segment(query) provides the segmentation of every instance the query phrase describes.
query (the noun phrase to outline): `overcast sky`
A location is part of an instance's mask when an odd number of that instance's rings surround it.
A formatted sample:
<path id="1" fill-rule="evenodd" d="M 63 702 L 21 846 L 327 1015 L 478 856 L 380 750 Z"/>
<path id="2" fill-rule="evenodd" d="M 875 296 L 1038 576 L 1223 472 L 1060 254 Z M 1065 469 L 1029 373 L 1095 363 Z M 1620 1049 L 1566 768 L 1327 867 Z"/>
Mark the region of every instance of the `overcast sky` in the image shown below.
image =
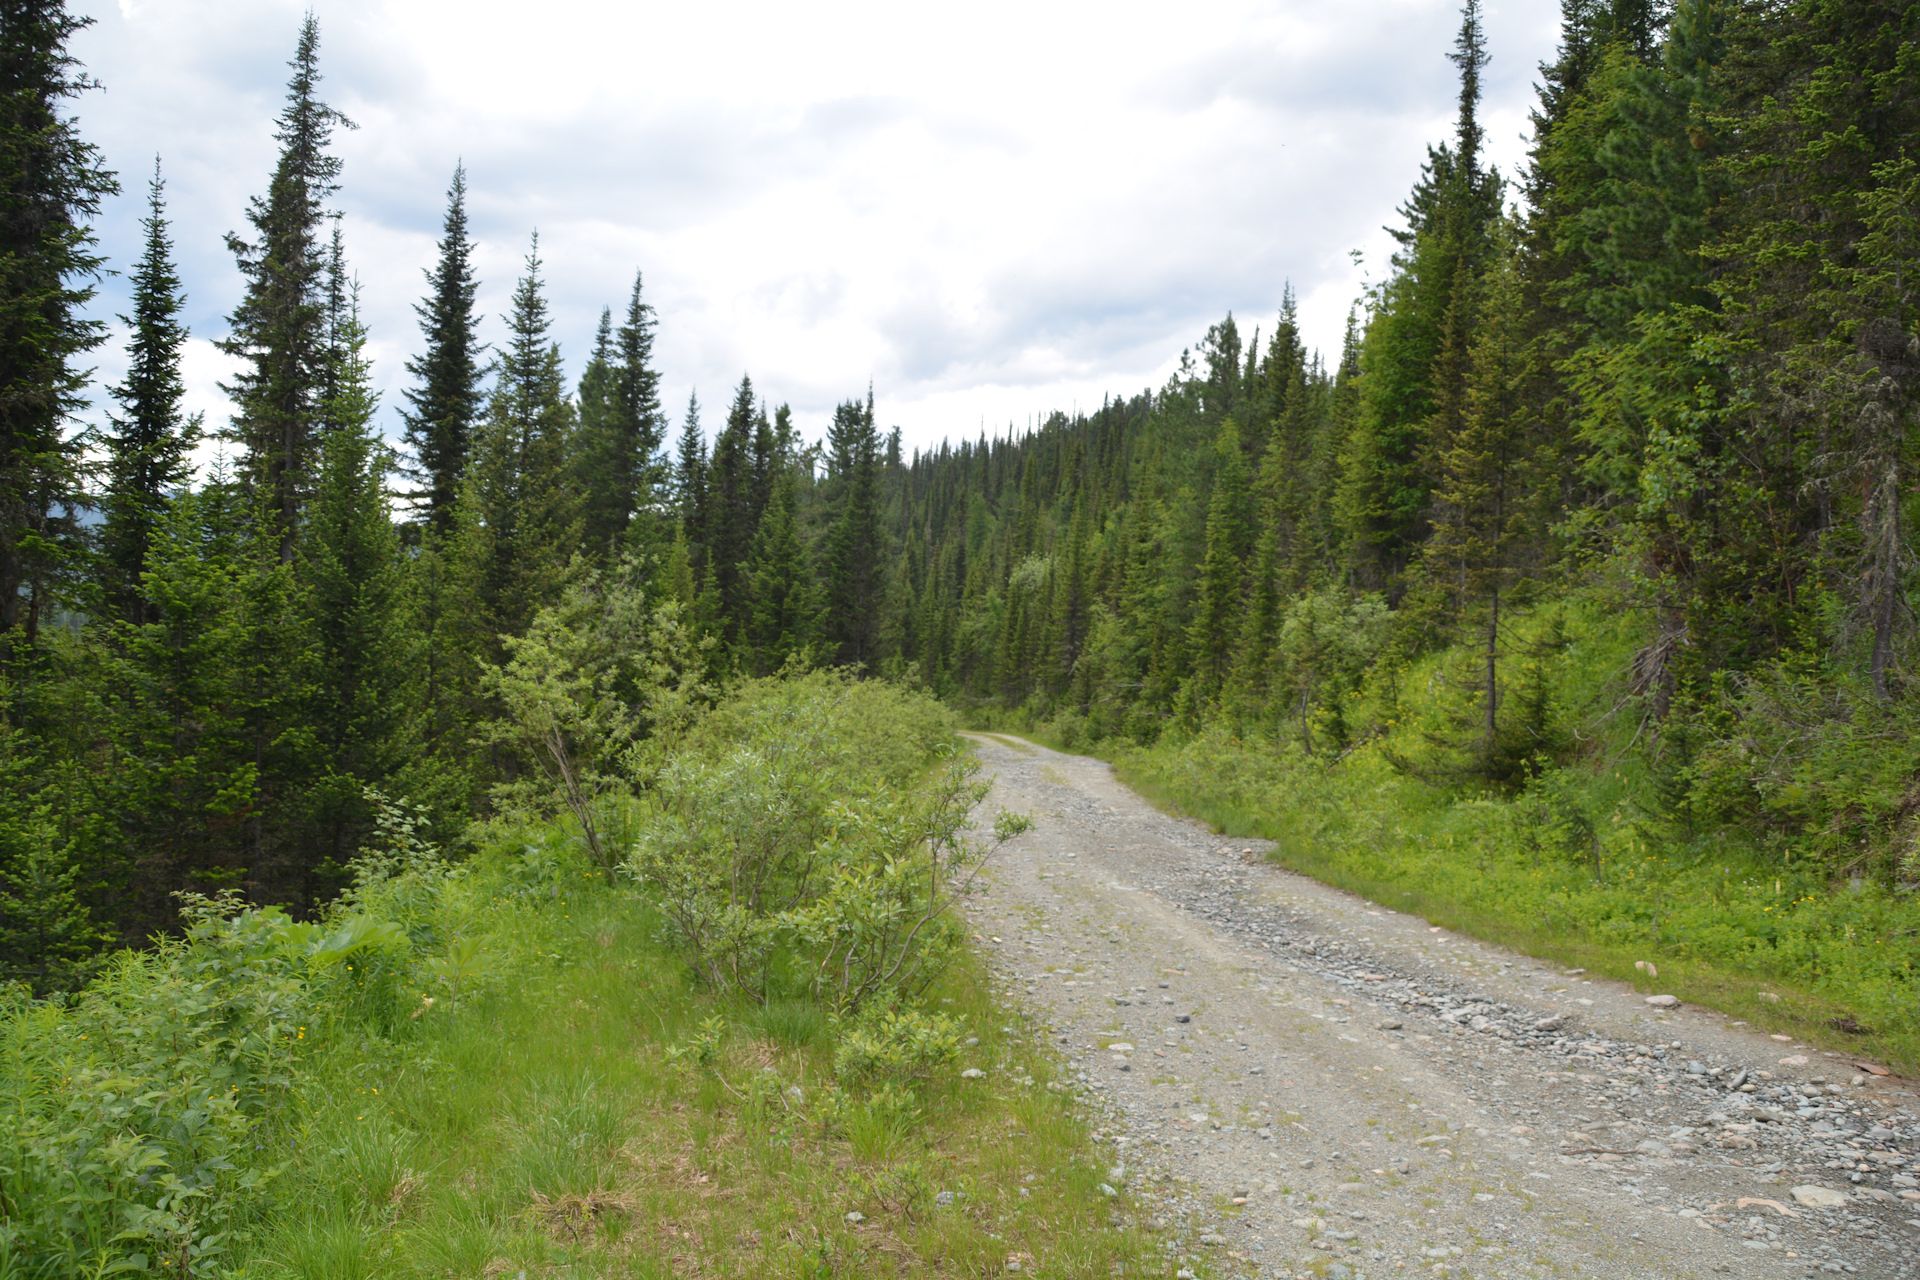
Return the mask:
<path id="1" fill-rule="evenodd" d="M 387 428 L 420 336 L 414 317 L 456 159 L 467 164 L 487 339 L 494 341 L 531 232 L 538 227 L 560 343 L 576 378 L 603 305 L 623 306 L 636 267 L 659 314 L 658 362 L 676 431 L 690 389 L 699 391 L 711 432 L 742 372 L 816 436 L 837 401 L 875 389 L 881 421 L 923 446 L 1156 386 L 1222 314 L 1267 331 L 1291 279 L 1311 342 L 1334 350 L 1349 306 L 1390 250 L 1385 233 L 1429 143 L 1449 134 L 1456 75 L 1445 57 L 1459 19 L 1455 0 L 1192 0 L 1185 4 L 1027 0 L 938 5 L 445 0 L 319 0 L 325 97 L 361 127 L 338 138 L 347 255 L 361 283 Z M 224 422 L 223 359 L 212 349 L 241 286 L 221 237 L 237 229 L 275 161 L 272 131 L 304 5 L 262 0 L 101 0 L 74 51 L 105 87 L 80 100 L 81 126 L 123 178 L 99 230 L 104 251 L 122 269 L 137 255 L 146 170 L 161 155 L 194 338 L 187 365 L 194 406 Z M 1489 3 L 1486 125 L 1492 157 L 1509 173 L 1522 156 L 1533 82 L 1557 35 L 1557 6 L 1542 0 Z M 108 380 L 123 364 L 119 333 L 97 357 Z M 100 314 L 124 311 L 122 278 L 104 285 Z"/>

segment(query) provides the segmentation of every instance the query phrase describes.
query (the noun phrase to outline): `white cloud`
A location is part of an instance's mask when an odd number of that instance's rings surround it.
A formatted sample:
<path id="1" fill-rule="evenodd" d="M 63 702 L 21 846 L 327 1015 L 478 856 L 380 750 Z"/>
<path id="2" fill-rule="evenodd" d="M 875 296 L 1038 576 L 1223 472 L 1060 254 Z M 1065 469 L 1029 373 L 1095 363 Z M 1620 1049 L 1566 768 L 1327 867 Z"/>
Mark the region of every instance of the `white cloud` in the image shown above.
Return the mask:
<path id="1" fill-rule="evenodd" d="M 563 345 L 576 372 L 602 305 L 621 306 L 636 266 L 658 311 L 666 403 L 676 414 L 691 387 L 717 408 L 743 373 L 817 432 L 836 401 L 875 385 L 883 418 L 920 444 L 1158 384 L 1204 328 L 1232 308 L 1246 325 L 1270 326 L 1285 280 L 1293 280 L 1311 339 L 1331 351 L 1363 277 L 1346 256 L 1361 247 L 1376 274 L 1390 246 L 1384 232 L 1425 151 L 1450 129 L 1455 83 L 1445 55 L 1458 19 L 1452 0 L 1208 0 L 1186 5 L 990 0 L 963 8 L 872 3 L 667 5 L 561 0 L 536 8 L 477 0 L 322 0 L 324 92 L 362 127 L 341 137 L 348 253 L 362 279 L 378 377 L 391 415 L 418 337 L 413 315 L 456 157 L 468 164 L 490 336 L 537 225 Z M 122 265 L 136 254 L 144 169 L 162 153 L 196 339 L 217 338 L 240 285 L 220 236 L 238 230 L 274 159 L 273 125 L 302 6 L 275 0 L 123 0 L 77 41 L 77 53 L 108 88 L 80 104 L 83 125 L 128 185 L 101 225 L 103 247 Z M 1533 68 L 1555 39 L 1553 6 L 1510 2 L 1489 8 L 1488 136 L 1495 159 L 1511 170 L 1521 155 Z M 219 417 L 217 353 L 197 340 L 189 369 L 196 407 Z M 114 279 L 103 292 L 103 311 L 123 309 Z M 99 358 L 111 378 L 121 357 L 110 347 Z"/>

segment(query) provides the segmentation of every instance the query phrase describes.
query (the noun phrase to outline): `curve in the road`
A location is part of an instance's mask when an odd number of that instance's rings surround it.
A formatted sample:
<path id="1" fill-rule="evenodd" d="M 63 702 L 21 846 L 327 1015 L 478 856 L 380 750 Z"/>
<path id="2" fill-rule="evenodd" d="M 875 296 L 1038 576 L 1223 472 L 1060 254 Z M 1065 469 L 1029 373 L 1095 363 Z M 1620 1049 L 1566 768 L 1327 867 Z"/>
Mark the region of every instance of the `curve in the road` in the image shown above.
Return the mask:
<path id="1" fill-rule="evenodd" d="M 1640 994 L 1463 938 L 1269 864 L 1258 842 L 1230 841 L 1156 811 L 1119 783 L 1104 763 L 984 733 L 972 737 L 995 786 L 986 803 L 1031 814 L 1036 826 L 998 855 L 988 892 L 970 902 L 1000 975 L 1049 1027 L 1070 1071 L 1106 1116 L 1100 1135 L 1136 1201 L 1165 1234 L 1171 1272 L 1380 1277 L 1413 1274 L 1509 1276 L 1919 1275 L 1920 1191 L 1906 1169 L 1920 1120 L 1904 1082 L 1868 1077 L 1846 1060 L 1759 1035 L 1706 1009 L 1651 1007 Z"/>

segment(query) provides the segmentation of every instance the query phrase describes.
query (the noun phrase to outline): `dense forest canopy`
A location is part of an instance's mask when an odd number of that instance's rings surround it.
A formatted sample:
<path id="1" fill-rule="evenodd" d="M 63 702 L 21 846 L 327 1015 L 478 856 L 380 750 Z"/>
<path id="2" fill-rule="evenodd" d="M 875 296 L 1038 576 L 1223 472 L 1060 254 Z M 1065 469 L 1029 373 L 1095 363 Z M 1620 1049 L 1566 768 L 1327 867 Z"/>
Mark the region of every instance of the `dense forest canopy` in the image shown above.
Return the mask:
<path id="1" fill-rule="evenodd" d="M 1411 663 L 1447 651 L 1447 721 L 1393 763 L 1436 787 L 1513 795 L 1567 771 L 1630 767 L 1647 779 L 1649 836 L 1710 858 L 1723 837 L 1896 887 L 1910 880 L 1916 793 L 1910 470 L 1919 411 L 1920 7 L 1883 0 L 1564 0 L 1560 53 L 1543 68 L 1525 172 L 1499 174 L 1484 159 L 1479 77 L 1488 57 L 1476 0 L 1460 14 L 1457 128 L 1433 145 L 1402 209 L 1391 270 L 1355 307 L 1339 352 L 1306 349 L 1289 294 L 1270 323 L 1222 318 L 1162 386 L 1012 433 L 905 454 L 868 389 L 850 389 L 823 441 L 807 442 L 751 381 L 672 422 L 651 354 L 658 322 L 639 275 L 615 283 L 581 377 L 569 386 L 532 240 L 497 349 L 481 347 L 465 171 L 452 172 L 437 259 L 424 279 L 399 450 L 380 437 L 346 236 L 328 201 L 344 180 L 313 19 L 299 31 L 276 135 L 280 154 L 227 242 L 246 289 L 220 341 L 238 363 L 231 422 L 205 423 L 182 410 L 183 304 L 159 163 L 133 282 L 126 378 L 90 389 L 85 361 L 104 333 L 84 312 L 104 262 L 89 225 L 118 181 L 70 118 L 89 82 L 66 48 L 84 22 L 57 0 L 0 4 L 0 238 L 0 968 L 44 991 L 80 980 L 100 950 L 177 926 L 175 893 L 229 890 L 306 912 L 338 895 L 388 796 L 408 798 L 448 843 L 500 797 L 552 772 L 589 815 L 587 754 L 627 749 L 673 707 L 632 705 L 666 668 L 691 700 L 732 680 L 814 663 L 919 683 L 979 716 L 1018 714 L 1074 740 L 1149 740 L 1210 725 L 1330 762 L 1380 737 Z M 1570 704 L 1548 674 L 1580 609 L 1632 619 L 1636 650 L 1596 702 Z M 539 710 L 555 687 L 589 712 L 558 727 Z M 201 476 L 188 463 L 209 433 L 227 460 Z M 104 429 L 75 426 L 89 398 L 108 406 Z"/>

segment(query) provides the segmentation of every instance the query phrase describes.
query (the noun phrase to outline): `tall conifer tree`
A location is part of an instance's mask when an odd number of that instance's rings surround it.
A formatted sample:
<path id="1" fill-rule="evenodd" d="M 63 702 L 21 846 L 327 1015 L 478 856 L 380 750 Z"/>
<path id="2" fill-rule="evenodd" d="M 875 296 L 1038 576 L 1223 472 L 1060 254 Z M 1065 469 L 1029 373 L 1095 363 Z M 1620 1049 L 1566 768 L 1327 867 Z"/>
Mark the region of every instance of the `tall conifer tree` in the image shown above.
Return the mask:
<path id="1" fill-rule="evenodd" d="M 708 465 L 707 448 L 701 424 L 697 392 L 690 392 L 687 408 L 678 442 L 674 472 L 675 501 L 681 528 L 694 541 L 699 541 L 704 535 Z"/>
<path id="2" fill-rule="evenodd" d="M 310 646 L 312 702 L 305 717 L 315 750 L 302 817 L 309 856 L 343 868 L 371 829 L 372 813 L 363 793 L 368 786 L 391 790 L 396 776 L 415 761 L 419 727 L 415 683 L 417 644 L 409 626 L 401 547 L 387 508 L 386 457 L 372 425 L 378 399 L 373 391 L 355 290 L 350 294 L 339 337 L 341 367 L 324 413 L 328 429 L 320 441 L 315 489 L 302 521 L 296 565 Z"/>
<path id="3" fill-rule="evenodd" d="M 120 411 L 110 416 L 108 485 L 104 498 L 104 594 L 114 614 L 134 623 L 153 620 L 139 583 L 150 545 L 167 503 L 190 477 L 190 453 L 198 436 L 199 418 L 185 419 L 181 406 L 184 390 L 179 361 L 189 332 L 179 317 L 185 301 L 173 262 L 158 158 L 150 185 L 143 254 L 132 275 L 132 314 L 120 318 L 129 327 L 128 366 L 124 380 L 112 390 Z"/>
<path id="4" fill-rule="evenodd" d="M 623 531 L 630 506 L 630 468 L 622 465 L 617 384 L 618 376 L 610 308 L 603 307 L 592 348 L 577 387 L 578 441 L 574 454 L 577 485 L 582 496 L 583 542 L 591 554 L 605 556 Z"/>
<path id="5" fill-rule="evenodd" d="M 625 318 L 615 334 L 619 360 L 615 388 L 617 434 L 612 451 L 614 466 L 622 480 L 621 528 L 633 538 L 635 521 L 642 524 L 637 536 L 646 545 L 657 545 L 666 538 L 669 524 L 661 519 L 660 510 L 668 477 L 663 451 L 667 425 L 659 397 L 660 374 L 653 364 L 653 349 L 657 319 L 653 307 L 645 301 L 642 274 L 636 271 Z"/>
<path id="6" fill-rule="evenodd" d="M 124 870 L 119 917 L 126 932 L 135 940 L 175 923 L 170 893 L 183 887 L 203 892 L 238 886 L 250 859 L 251 818 L 261 805 L 259 769 L 247 732 L 248 692 L 243 677 L 248 639 L 243 611 L 244 582 L 249 574 L 247 501 L 239 486 L 219 467 L 206 482 L 162 511 L 149 552 L 142 588 L 152 610 L 144 621 L 128 629 L 112 667 L 111 693 L 120 709 L 111 726 L 114 767 L 102 781 L 114 860 Z"/>
<path id="7" fill-rule="evenodd" d="M 328 151 L 335 127 L 353 127 L 344 115 L 319 100 L 318 25 L 312 13 L 303 22 L 276 136 L 282 148 L 266 194 L 252 200 L 247 218 L 255 231 L 250 241 L 230 233 L 226 241 L 247 284 L 242 301 L 229 318 L 231 332 L 220 348 L 243 362 L 243 369 L 225 389 L 237 404 L 232 432 L 243 448 L 244 475 L 273 525 L 282 561 L 292 558 L 299 510 L 309 486 L 314 430 L 333 364 L 329 330 L 328 251 L 321 234 L 328 199 L 337 191 L 342 162 Z"/>
<path id="8" fill-rule="evenodd" d="M 469 651 L 486 662 L 499 662 L 499 636 L 521 634 L 540 607 L 558 598 L 571 556 L 579 547 L 579 503 L 572 468 L 576 413 L 567 392 L 559 347 L 550 337 L 551 325 L 536 234 L 506 320 L 510 338 L 499 356 L 497 379 L 486 418 L 477 432 L 460 499 L 458 551 L 469 618 Z"/>
<path id="9" fill-rule="evenodd" d="M 764 504 L 768 460 L 760 446 L 764 426 L 750 378 L 743 375 L 725 424 L 715 440 L 709 470 L 708 493 L 709 500 L 704 533 L 707 556 L 706 566 L 719 592 L 717 603 L 723 628 L 730 636 L 738 633 L 746 617 L 744 565 Z"/>
<path id="10" fill-rule="evenodd" d="M 418 496 L 426 521 L 439 533 L 449 528 L 476 421 L 484 405 L 482 352 L 475 303 L 478 286 L 472 263 L 474 246 L 468 234 L 465 205 L 466 177 L 463 166 L 456 166 L 450 186 L 437 263 L 425 272 L 429 294 L 415 305 L 426 347 L 422 354 L 405 365 L 417 384 L 404 393 L 409 406 L 401 411 L 408 443 L 414 453 L 421 490 Z"/>
<path id="11" fill-rule="evenodd" d="M 1542 527 L 1536 502 L 1544 461 L 1535 429 L 1540 419 L 1537 356 L 1526 331 L 1527 321 L 1516 260 L 1504 252 L 1488 272 L 1486 320 L 1475 336 L 1460 425 L 1438 460 L 1433 534 L 1423 551 L 1435 585 L 1454 594 L 1462 621 L 1478 627 L 1481 671 L 1479 743 L 1473 753 L 1482 772 L 1502 780 L 1519 764 L 1504 747 L 1500 737 L 1502 608 L 1513 585 L 1524 573 L 1531 542 Z M 1522 756 L 1539 745 L 1525 742 L 1517 748 Z"/>
<path id="12" fill-rule="evenodd" d="M 1223 425 L 1215 445 L 1218 468 L 1207 512 L 1204 558 L 1200 568 L 1195 605 L 1189 628 L 1188 647 L 1193 656 L 1195 689 L 1202 700 L 1211 700 L 1219 691 L 1227 675 L 1241 618 L 1247 558 L 1253 549 L 1255 530 L 1250 489 L 1237 425 L 1230 417 Z"/>
<path id="13" fill-rule="evenodd" d="M 645 512 L 647 526 L 640 538 L 649 545 L 665 542 L 668 525 L 658 519 L 657 509 L 667 477 L 662 452 L 665 429 L 658 393 L 659 376 L 652 364 L 655 319 L 652 307 L 644 301 L 642 276 L 637 272 L 623 322 L 615 329 L 610 311 L 604 311 L 593 355 L 579 385 L 582 483 L 586 544 L 600 551 L 627 535 L 636 518 Z"/>
<path id="14" fill-rule="evenodd" d="M 813 575 L 799 533 L 796 495 L 797 481 L 791 464 L 782 468 L 774 483 L 772 497 L 762 518 L 751 549 L 746 570 L 749 604 L 743 649 L 759 674 L 776 673 L 790 658 L 806 650 L 812 641 L 816 612 Z"/>
<path id="15" fill-rule="evenodd" d="M 92 85 L 68 50 L 69 41 L 90 22 L 68 13 L 64 0 L 18 0 L 0 7 L 0 230 L 0 646 L 17 626 L 31 639 L 75 557 L 81 493 L 79 440 L 66 430 L 87 378 L 71 361 L 98 343 L 104 328 L 81 314 L 102 264 L 89 228 L 103 197 L 118 190 L 114 179 L 63 111 L 68 101 Z"/>
<path id="16" fill-rule="evenodd" d="M 867 402 L 849 401 L 836 407 L 827 442 L 837 488 L 837 504 L 823 542 L 822 577 L 826 596 L 823 629 L 830 659 L 838 665 L 871 667 L 877 660 L 884 587 L 879 481 L 880 447 L 870 390 Z"/>
<path id="17" fill-rule="evenodd" d="M 1434 463 L 1448 435 L 1458 430 L 1469 347 L 1475 324 L 1473 285 L 1490 248 L 1489 229 L 1501 210 L 1502 184 L 1497 174 L 1482 166 L 1481 73 L 1488 59 L 1478 0 L 1466 0 L 1451 59 L 1460 74 L 1454 142 L 1431 148 L 1419 182 L 1402 212 L 1408 226 L 1395 234 L 1404 248 L 1393 260 L 1394 273 L 1380 287 L 1362 353 L 1363 403 L 1347 457 L 1341 497 L 1342 519 L 1363 584 L 1393 587 L 1425 538 Z"/>

